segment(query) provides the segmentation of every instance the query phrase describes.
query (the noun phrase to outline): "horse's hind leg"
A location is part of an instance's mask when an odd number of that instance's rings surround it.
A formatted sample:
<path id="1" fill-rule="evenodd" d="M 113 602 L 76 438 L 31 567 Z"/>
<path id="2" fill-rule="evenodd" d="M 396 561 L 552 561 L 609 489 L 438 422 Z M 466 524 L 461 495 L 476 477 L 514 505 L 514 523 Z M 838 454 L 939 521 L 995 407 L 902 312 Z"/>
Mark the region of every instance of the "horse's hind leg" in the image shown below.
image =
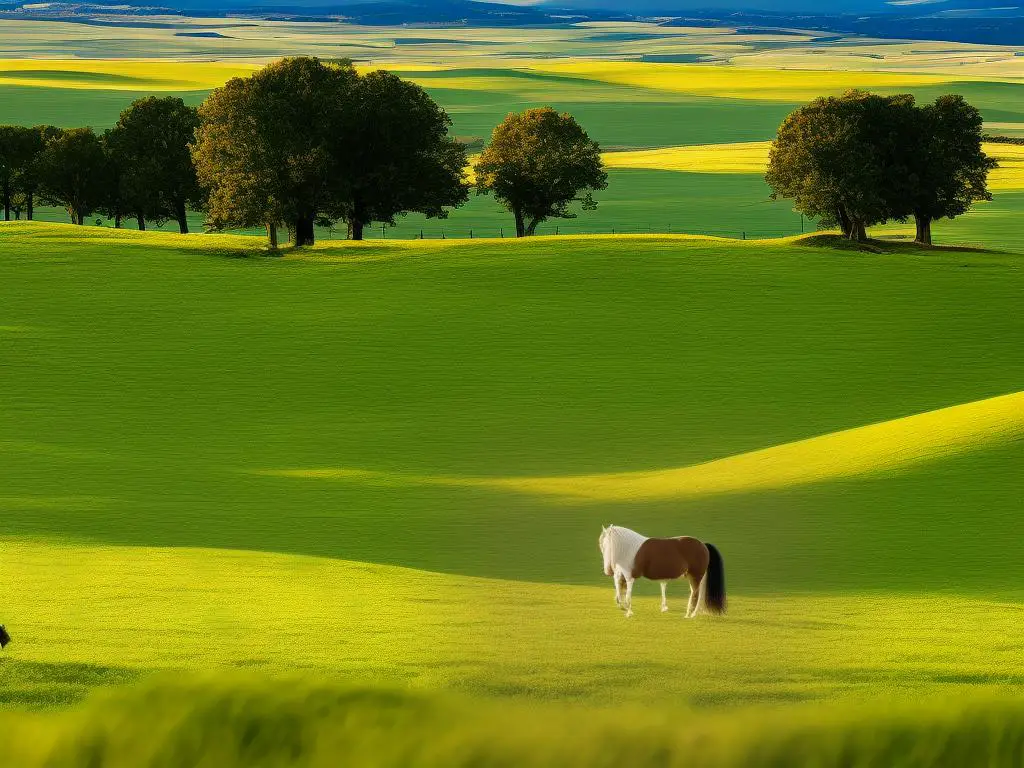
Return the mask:
<path id="1" fill-rule="evenodd" d="M 662 612 L 668 612 L 667 595 L 667 581 L 660 581 L 662 599 L 661 608 Z"/>
<path id="2" fill-rule="evenodd" d="M 690 574 L 686 574 L 690 587 L 690 594 L 686 616 L 686 618 L 693 618 L 696 614 L 698 605 L 699 591 L 699 580 Z"/>

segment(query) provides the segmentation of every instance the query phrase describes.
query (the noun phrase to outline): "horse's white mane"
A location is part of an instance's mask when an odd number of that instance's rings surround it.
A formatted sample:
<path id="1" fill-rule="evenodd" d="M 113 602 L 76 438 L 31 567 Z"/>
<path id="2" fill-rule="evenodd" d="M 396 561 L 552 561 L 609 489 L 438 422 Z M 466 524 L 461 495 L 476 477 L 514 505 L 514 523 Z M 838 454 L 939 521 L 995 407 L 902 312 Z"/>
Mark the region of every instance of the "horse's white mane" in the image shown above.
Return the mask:
<path id="1" fill-rule="evenodd" d="M 613 566 L 618 565 L 623 568 L 631 569 L 637 552 L 642 544 L 649 538 L 630 529 L 614 525 L 610 525 L 606 530 L 607 544 L 609 548 L 608 557 L 609 561 Z"/>

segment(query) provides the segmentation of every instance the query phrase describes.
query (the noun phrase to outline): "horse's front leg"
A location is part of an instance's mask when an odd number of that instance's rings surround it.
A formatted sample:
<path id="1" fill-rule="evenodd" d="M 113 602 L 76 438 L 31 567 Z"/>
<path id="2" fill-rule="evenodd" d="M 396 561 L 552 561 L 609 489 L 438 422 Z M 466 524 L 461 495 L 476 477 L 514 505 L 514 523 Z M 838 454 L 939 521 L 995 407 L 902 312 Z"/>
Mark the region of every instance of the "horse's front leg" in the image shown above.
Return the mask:
<path id="1" fill-rule="evenodd" d="M 622 607 L 621 586 L 620 578 L 620 574 L 616 571 L 613 575 L 614 586 L 615 590 L 615 601 L 617 606 Z"/>
<path id="2" fill-rule="evenodd" d="M 625 600 L 626 618 L 632 617 L 633 613 L 631 607 L 631 598 L 634 582 L 635 580 L 631 577 L 626 576 L 626 593 Z"/>

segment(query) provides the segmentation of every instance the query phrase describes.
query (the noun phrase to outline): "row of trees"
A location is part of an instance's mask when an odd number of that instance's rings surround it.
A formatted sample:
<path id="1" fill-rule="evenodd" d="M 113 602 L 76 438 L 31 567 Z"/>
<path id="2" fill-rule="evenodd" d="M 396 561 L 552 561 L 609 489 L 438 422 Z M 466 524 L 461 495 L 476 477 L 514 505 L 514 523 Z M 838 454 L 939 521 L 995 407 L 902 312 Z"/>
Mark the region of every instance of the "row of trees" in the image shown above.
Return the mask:
<path id="1" fill-rule="evenodd" d="M 314 225 L 346 221 L 351 239 L 360 239 L 369 222 L 393 223 L 398 215 L 415 211 L 438 219 L 467 201 L 472 185 L 468 178 L 466 147 L 448 135 L 451 119 L 422 88 L 383 70 L 360 76 L 348 62 L 332 63 L 299 56 L 271 64 L 250 77 L 234 79 L 212 93 L 199 110 L 200 121 L 192 151 L 200 184 L 209 190 L 208 224 L 214 228 L 266 226 L 271 245 L 277 245 L 277 227 L 287 226 L 297 247 L 314 242 Z M 593 208 L 590 192 L 607 185 L 599 148 L 571 116 L 546 108 L 509 116 L 497 129 L 475 168 L 478 194 L 492 193 L 515 217 L 517 236 L 533 235 L 539 223 L 550 217 L 572 217 L 569 206 L 576 199 Z"/>
<path id="2" fill-rule="evenodd" d="M 766 179 L 775 197 L 794 199 L 796 210 L 818 219 L 821 227 L 838 227 L 849 239 L 866 240 L 868 227 L 889 221 L 916 220 L 916 241 L 927 245 L 932 243 L 931 224 L 936 219 L 956 217 L 968 211 L 975 201 L 991 200 L 986 178 L 997 163 L 982 151 L 982 118 L 978 110 L 956 95 L 941 96 L 933 103 L 919 106 L 912 95 L 881 96 L 853 90 L 841 97 L 820 98 L 790 114 L 782 124 L 772 145 Z"/>
<path id="3" fill-rule="evenodd" d="M 189 207 L 202 206 L 203 198 L 189 154 L 188 144 L 199 122 L 195 108 L 186 106 L 181 99 L 150 97 L 136 101 L 122 114 L 116 126 L 98 136 L 89 128 L 62 129 L 51 126 L 0 126 L 0 184 L 5 220 L 20 218 L 23 211 L 32 220 L 37 202 L 66 208 L 73 223 L 80 224 L 96 210 L 114 219 L 118 227 L 126 216 L 137 220 L 140 229 L 145 229 L 147 221 L 163 222 L 175 218 L 182 232 L 188 232 L 186 212 Z"/>
<path id="4" fill-rule="evenodd" d="M 98 136 L 90 128 L 0 126 L 0 184 L 7 219 L 24 211 L 31 220 L 35 200 L 64 207 L 77 225 L 95 211 L 112 218 L 117 226 L 130 216 L 145 230 L 147 222 L 177 220 L 181 232 L 188 232 L 187 210 L 202 210 L 209 229 L 265 227 L 272 247 L 278 246 L 277 228 L 286 226 L 296 247 L 314 243 L 314 226 L 347 221 L 350 238 L 359 239 L 370 222 L 394 223 L 396 216 L 413 211 L 437 218 L 467 201 L 471 188 L 465 146 L 447 134 L 452 121 L 422 88 L 383 70 L 360 76 L 349 63 L 298 57 L 274 63 L 248 77 L 231 79 L 196 109 L 175 98 L 144 98 L 130 105 L 113 128 Z M 540 222 L 553 217 L 573 217 L 569 204 L 579 200 L 586 209 L 596 205 L 590 193 L 607 185 L 599 148 L 571 116 L 546 108 L 509 116 L 496 130 L 475 169 L 478 194 L 492 194 L 513 213 L 518 237 L 532 235 Z"/>

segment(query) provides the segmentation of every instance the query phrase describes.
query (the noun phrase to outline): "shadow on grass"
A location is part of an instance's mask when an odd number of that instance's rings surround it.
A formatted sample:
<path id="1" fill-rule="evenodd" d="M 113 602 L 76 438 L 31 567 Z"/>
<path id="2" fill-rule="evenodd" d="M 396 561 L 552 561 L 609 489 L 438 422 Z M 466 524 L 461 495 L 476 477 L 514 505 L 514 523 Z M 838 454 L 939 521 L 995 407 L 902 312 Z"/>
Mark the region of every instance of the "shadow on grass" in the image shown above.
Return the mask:
<path id="1" fill-rule="evenodd" d="M 23 661 L 13 658 L 0 658 L 0 708 L 35 709 L 46 709 L 71 705 L 81 701 L 95 688 L 123 685 L 140 679 L 140 672 L 128 668 L 82 663 L 58 663 Z"/>
<path id="2" fill-rule="evenodd" d="M 839 251 L 878 254 L 960 253 L 1002 255 L 1007 252 L 966 245 L 923 245 L 908 239 L 884 239 L 872 238 L 865 242 L 852 241 L 838 234 L 819 234 L 796 239 L 793 243 L 800 246 L 831 249 Z"/>

